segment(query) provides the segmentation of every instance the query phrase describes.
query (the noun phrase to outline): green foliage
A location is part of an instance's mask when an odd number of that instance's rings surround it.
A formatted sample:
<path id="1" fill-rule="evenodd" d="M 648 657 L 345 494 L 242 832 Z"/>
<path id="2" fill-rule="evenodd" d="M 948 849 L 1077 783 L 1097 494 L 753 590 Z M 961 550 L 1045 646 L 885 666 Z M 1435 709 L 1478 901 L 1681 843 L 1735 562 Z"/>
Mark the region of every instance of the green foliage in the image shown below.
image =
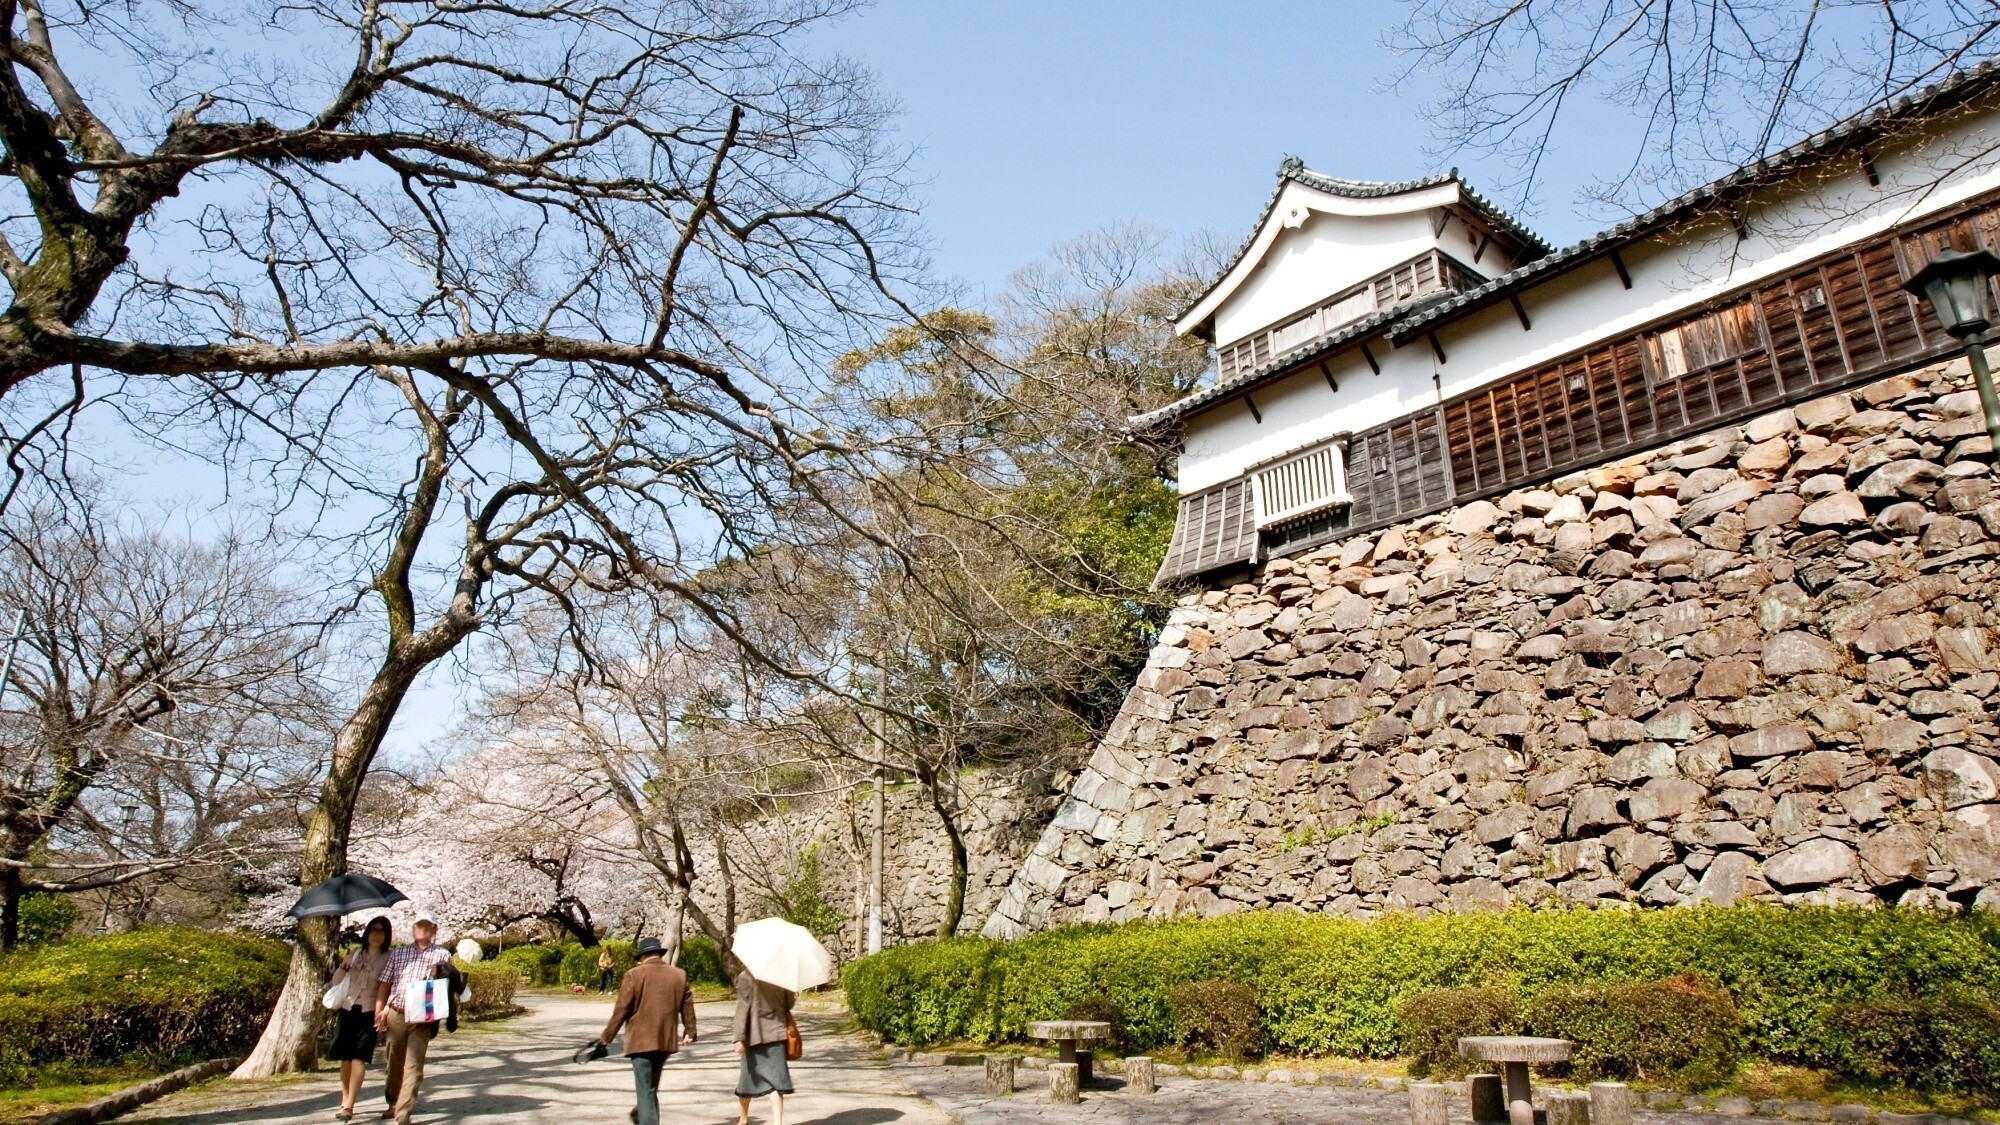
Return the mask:
<path id="1" fill-rule="evenodd" d="M 103 1064 L 135 1057 L 167 1064 L 245 1051 L 254 1042 L 284 981 L 291 952 L 285 944 L 251 936 L 178 929 L 136 931 L 103 937 L 50 943 L 15 951 L 0 960 L 0 1059 L 8 1060 L 10 1072 L 51 1063 Z"/>
<path id="2" fill-rule="evenodd" d="M 1169 1004 L 1179 1041 L 1185 1045 L 1205 1047 L 1232 1063 L 1256 1053 L 1261 1036 L 1256 993 L 1248 986 L 1228 981 L 1211 980 L 1187 983 L 1176 987 L 1169 996 Z"/>
<path id="3" fill-rule="evenodd" d="M 1553 986 L 1542 991 L 1527 1007 L 1522 1020 L 1530 1033 L 1573 1041 L 1570 1069 L 1578 1078 L 1635 1078 L 1700 1089 L 1723 1085 L 1733 1076 L 1738 1059 L 1742 1022 L 1729 993 L 1712 980 L 1689 973 L 1658 981 Z"/>
<path id="4" fill-rule="evenodd" d="M 1518 1033 L 1517 1000 L 1508 988 L 1472 987 L 1437 989 L 1421 992 L 1404 1000 L 1398 1012 L 1405 1054 L 1410 1058 L 1413 1075 L 1462 1078 L 1477 1064 L 1460 1056 L 1456 1043 L 1461 1036 L 1509 1034 Z"/>
<path id="5" fill-rule="evenodd" d="M 1844 1040 L 1846 1072 L 1869 1082 L 1899 1085 L 1932 1093 L 1963 1090 L 1993 1090 L 2000 1087 L 2000 1006 L 1991 997 L 1956 989 L 1929 996 L 1895 995 L 1837 1006 L 1828 1019 Z"/>
<path id="6" fill-rule="evenodd" d="M 547 986 L 559 983 L 561 966 L 564 958 L 565 947 L 542 945 L 515 945 L 492 957 L 492 964 L 511 968 L 519 974 L 523 982 L 530 985 Z"/>
<path id="7" fill-rule="evenodd" d="M 1125 1045 L 1124 1030 L 1124 1011 L 1112 998 L 1100 995 L 1081 998 L 1070 1006 L 1064 1017 L 1068 1020 L 1102 1022 L 1110 1026 L 1109 1034 L 1102 1044 L 1108 1049 L 1120 1049 Z"/>
<path id="8" fill-rule="evenodd" d="M 686 974 L 690 984 L 729 985 L 730 981 L 721 958 L 714 943 L 701 934 L 684 938 L 677 959 L 677 964 Z"/>
<path id="9" fill-rule="evenodd" d="M 19 900 L 19 944 L 33 945 L 59 939 L 67 935 L 75 925 L 77 909 L 70 896 L 38 892 L 25 895 Z"/>
<path id="10" fill-rule="evenodd" d="M 1029 1020 L 1060 1018 L 1082 998 L 1102 994 L 1121 1006 L 1131 1046 L 1142 1051 L 1175 1041 L 1168 996 L 1182 983 L 1227 979 L 1256 986 L 1262 999 L 1261 1026 L 1272 1047 L 1292 1054 L 1385 1058 L 1405 1050 L 1405 1031 L 1397 1017 L 1407 999 L 1432 989 L 1509 984 L 1525 1007 L 1556 986 L 1645 982 L 1693 972 L 1727 990 L 1741 1023 L 1737 1046 L 1744 1058 L 1854 1073 L 1856 1050 L 1849 1031 L 1828 1017 L 1839 1006 L 1902 995 L 1929 996 L 1955 989 L 1989 995 L 2000 993 L 2000 920 L 1985 911 L 1950 916 L 1892 909 L 1744 906 L 1645 911 L 1521 910 L 1495 914 L 1388 917 L 1374 921 L 1260 912 L 1209 920 L 1069 928 L 1003 944 L 970 938 L 896 948 L 850 965 L 844 975 L 850 1005 L 861 1024 L 897 1043 L 1023 1041 Z"/>
<path id="11" fill-rule="evenodd" d="M 514 1007 L 514 995 L 525 979 L 520 970 L 512 965 L 499 963 L 483 963 L 468 965 L 461 962 L 459 967 L 463 973 L 471 995 L 464 1008 L 466 1013 L 474 1015 L 508 1011 Z"/>
<path id="12" fill-rule="evenodd" d="M 612 988 L 617 988 L 624 975 L 636 962 L 635 942 L 607 939 L 592 947 L 586 947 L 574 942 L 566 943 L 561 947 L 562 955 L 558 977 L 559 983 L 566 986 L 580 984 L 593 989 L 597 987 L 600 977 L 598 961 L 601 953 L 606 950 L 610 951 L 614 960 Z"/>
<path id="13" fill-rule="evenodd" d="M 767 903 L 768 912 L 807 929 L 818 937 L 838 931 L 846 917 L 828 902 L 826 897 L 818 845 L 814 844 L 801 856 L 798 868 L 781 892 L 771 897 Z"/>

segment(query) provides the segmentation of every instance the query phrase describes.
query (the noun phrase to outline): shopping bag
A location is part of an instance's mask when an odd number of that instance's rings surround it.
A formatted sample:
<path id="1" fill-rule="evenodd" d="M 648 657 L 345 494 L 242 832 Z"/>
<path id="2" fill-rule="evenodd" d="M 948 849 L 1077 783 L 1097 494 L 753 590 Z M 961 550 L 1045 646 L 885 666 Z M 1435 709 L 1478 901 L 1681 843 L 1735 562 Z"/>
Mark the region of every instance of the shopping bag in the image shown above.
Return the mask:
<path id="1" fill-rule="evenodd" d="M 434 1023 L 446 1019 L 451 1013 L 450 981 L 443 979 L 427 979 L 410 982 L 406 989 L 404 1011 L 406 1020 L 413 1023 Z"/>

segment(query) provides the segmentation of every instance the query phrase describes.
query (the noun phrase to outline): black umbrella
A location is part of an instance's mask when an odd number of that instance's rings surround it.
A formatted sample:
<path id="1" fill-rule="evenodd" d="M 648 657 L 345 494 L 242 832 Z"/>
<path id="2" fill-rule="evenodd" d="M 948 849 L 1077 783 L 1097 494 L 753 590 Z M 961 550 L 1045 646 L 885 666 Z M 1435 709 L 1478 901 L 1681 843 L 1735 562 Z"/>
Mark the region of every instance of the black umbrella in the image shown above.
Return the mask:
<path id="1" fill-rule="evenodd" d="M 351 873 L 334 877 L 307 890 L 287 912 L 288 916 L 300 919 L 316 916 L 337 916 L 365 909 L 382 908 L 407 900 L 407 896 L 385 881 L 364 875 Z"/>

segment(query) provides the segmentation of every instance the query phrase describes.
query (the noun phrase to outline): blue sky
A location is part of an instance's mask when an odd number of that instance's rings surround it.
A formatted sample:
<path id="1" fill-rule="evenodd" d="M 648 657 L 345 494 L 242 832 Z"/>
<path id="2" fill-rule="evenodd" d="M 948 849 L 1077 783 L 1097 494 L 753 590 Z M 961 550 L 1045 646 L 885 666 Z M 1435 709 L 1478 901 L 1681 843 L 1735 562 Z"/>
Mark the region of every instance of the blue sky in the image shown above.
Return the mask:
<path id="1" fill-rule="evenodd" d="M 1428 174 L 1453 161 L 1428 155 L 1422 84 L 1390 90 L 1407 61 L 1381 45 L 1404 5 L 1380 0 L 1227 3 L 1004 0 L 884 0 L 820 34 L 826 47 L 860 58 L 878 72 L 883 88 L 904 105 L 903 136 L 918 148 L 914 164 L 939 271 L 990 293 L 1015 269 L 1058 241 L 1109 222 L 1141 219 L 1175 232 L 1211 228 L 1234 239 L 1248 231 L 1272 187 L 1279 159 L 1292 152 L 1318 171 L 1351 178 L 1398 179 Z M 1571 242 L 1596 228 L 1573 213 L 1574 186 L 1587 172 L 1558 151 L 1549 171 L 1546 205 L 1531 223 L 1555 243 Z M 1475 161 L 1458 160 L 1476 186 L 1498 182 Z"/>

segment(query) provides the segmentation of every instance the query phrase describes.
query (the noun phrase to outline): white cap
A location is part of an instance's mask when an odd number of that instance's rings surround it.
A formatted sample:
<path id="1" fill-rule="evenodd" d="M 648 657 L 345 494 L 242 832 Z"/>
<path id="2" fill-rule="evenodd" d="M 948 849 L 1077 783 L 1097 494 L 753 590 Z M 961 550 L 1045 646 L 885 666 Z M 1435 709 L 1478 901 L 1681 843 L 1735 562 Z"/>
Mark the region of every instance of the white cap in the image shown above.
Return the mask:
<path id="1" fill-rule="evenodd" d="M 424 911 L 419 913 L 414 920 L 413 924 L 428 924 L 435 928 L 440 926 L 439 920 L 435 913 L 428 911 Z"/>

